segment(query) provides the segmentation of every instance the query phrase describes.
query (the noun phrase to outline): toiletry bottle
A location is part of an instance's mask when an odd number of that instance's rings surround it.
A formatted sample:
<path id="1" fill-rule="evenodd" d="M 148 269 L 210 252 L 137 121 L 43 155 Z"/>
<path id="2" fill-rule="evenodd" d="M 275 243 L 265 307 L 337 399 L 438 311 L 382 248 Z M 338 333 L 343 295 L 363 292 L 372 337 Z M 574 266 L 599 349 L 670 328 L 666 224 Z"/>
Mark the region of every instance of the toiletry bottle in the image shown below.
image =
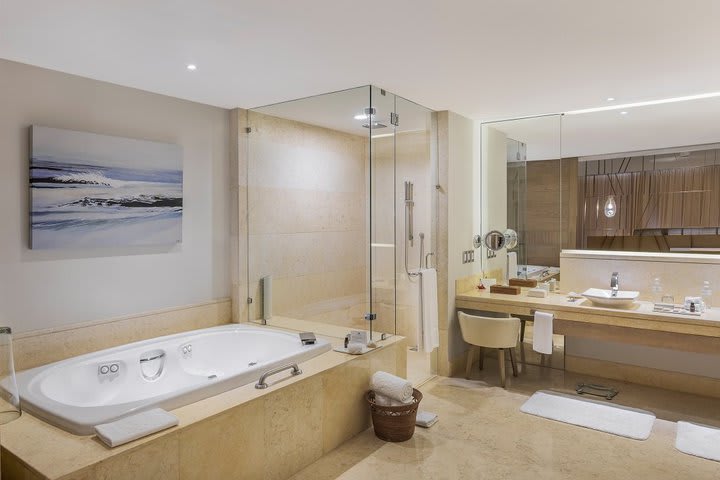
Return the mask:
<path id="1" fill-rule="evenodd" d="M 663 296 L 663 290 L 660 278 L 656 276 L 653 280 L 651 287 L 652 295 L 652 299 L 654 303 L 661 303 Z"/>
<path id="2" fill-rule="evenodd" d="M 712 290 L 709 281 L 703 281 L 703 287 L 701 291 L 701 295 L 704 305 L 704 309 L 707 310 L 711 308 L 711 303 L 710 305 L 712 294 Z"/>

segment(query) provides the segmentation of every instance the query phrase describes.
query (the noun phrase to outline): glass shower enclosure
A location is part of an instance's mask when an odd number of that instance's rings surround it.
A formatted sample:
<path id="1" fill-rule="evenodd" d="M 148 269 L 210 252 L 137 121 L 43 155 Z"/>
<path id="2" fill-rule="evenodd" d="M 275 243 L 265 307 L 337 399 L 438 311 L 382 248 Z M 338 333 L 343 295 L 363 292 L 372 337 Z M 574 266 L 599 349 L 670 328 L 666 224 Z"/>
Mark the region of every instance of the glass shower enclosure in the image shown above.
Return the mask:
<path id="1" fill-rule="evenodd" d="M 376 86 L 365 86 L 247 110 L 245 146 L 247 150 L 246 195 L 247 247 L 247 275 L 249 320 L 305 330 L 312 328 L 312 322 L 341 327 L 334 331 L 367 330 L 375 340 L 383 333 L 407 336 L 410 346 L 416 346 L 418 318 L 418 285 L 410 273 L 424 265 L 426 253 L 434 252 L 435 235 L 432 229 L 432 210 L 435 179 L 433 165 L 434 112 Z M 404 185 L 408 182 L 414 185 L 413 224 L 404 223 L 407 205 Z M 408 228 L 413 230 L 413 240 L 409 240 Z M 409 265 L 405 269 L 406 247 Z"/>

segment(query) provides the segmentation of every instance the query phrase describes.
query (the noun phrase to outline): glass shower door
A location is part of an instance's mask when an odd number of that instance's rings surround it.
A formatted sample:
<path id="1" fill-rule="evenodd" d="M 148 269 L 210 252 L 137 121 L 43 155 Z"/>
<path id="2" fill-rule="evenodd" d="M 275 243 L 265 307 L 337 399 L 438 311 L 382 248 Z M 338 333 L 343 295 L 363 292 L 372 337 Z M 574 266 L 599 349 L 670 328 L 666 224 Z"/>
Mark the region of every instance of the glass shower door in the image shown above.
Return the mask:
<path id="1" fill-rule="evenodd" d="M 372 86 L 370 90 L 370 107 L 374 116 L 368 123 L 369 140 L 368 145 L 368 196 L 369 200 L 368 213 L 368 295 L 369 315 L 374 316 L 369 326 L 372 330 L 387 333 L 396 333 L 396 268 L 395 191 L 396 191 L 395 178 L 396 174 L 395 161 L 397 118 L 394 95 L 378 87 Z"/>
<path id="2" fill-rule="evenodd" d="M 437 284 L 436 260 L 435 256 L 437 239 L 436 203 L 437 163 L 433 155 L 435 129 L 433 127 L 433 111 L 397 95 L 395 99 L 395 111 L 398 119 L 395 131 L 395 181 L 396 277 L 396 332 L 407 338 L 408 379 L 416 385 L 431 377 L 436 372 L 437 360 L 437 348 L 424 349 L 423 333 L 428 339 L 437 329 L 436 322 L 438 317 L 437 288 L 432 288 L 433 283 Z"/>

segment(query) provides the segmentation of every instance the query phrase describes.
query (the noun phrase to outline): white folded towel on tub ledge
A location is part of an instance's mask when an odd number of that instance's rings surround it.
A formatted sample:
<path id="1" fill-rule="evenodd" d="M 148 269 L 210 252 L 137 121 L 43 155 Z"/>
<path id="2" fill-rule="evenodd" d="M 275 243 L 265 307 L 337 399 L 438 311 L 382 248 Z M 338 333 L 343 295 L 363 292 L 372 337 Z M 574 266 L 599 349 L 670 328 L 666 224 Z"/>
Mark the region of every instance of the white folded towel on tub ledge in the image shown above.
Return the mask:
<path id="1" fill-rule="evenodd" d="M 156 408 L 150 410 L 126 417 L 113 422 L 102 424 L 95 426 L 95 431 L 99 439 L 112 448 L 177 425 L 180 422 L 176 416 L 160 408 Z"/>
<path id="2" fill-rule="evenodd" d="M 412 400 L 413 392 L 412 384 L 407 380 L 383 371 L 378 371 L 371 377 L 370 388 L 377 394 L 382 395 L 398 402 L 407 403 Z"/>

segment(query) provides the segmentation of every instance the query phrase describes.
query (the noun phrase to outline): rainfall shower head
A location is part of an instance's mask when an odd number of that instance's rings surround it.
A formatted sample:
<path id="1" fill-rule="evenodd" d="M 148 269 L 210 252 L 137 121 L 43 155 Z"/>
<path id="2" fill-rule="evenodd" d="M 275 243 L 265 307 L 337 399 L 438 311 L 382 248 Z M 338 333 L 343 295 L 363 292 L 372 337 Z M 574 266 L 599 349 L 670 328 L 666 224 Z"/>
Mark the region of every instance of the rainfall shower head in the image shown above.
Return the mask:
<path id="1" fill-rule="evenodd" d="M 367 107 L 363 109 L 363 113 L 353 116 L 357 120 L 364 120 L 366 121 L 361 125 L 365 128 L 385 128 L 388 126 L 380 122 L 375 119 L 377 110 L 373 107 Z"/>

